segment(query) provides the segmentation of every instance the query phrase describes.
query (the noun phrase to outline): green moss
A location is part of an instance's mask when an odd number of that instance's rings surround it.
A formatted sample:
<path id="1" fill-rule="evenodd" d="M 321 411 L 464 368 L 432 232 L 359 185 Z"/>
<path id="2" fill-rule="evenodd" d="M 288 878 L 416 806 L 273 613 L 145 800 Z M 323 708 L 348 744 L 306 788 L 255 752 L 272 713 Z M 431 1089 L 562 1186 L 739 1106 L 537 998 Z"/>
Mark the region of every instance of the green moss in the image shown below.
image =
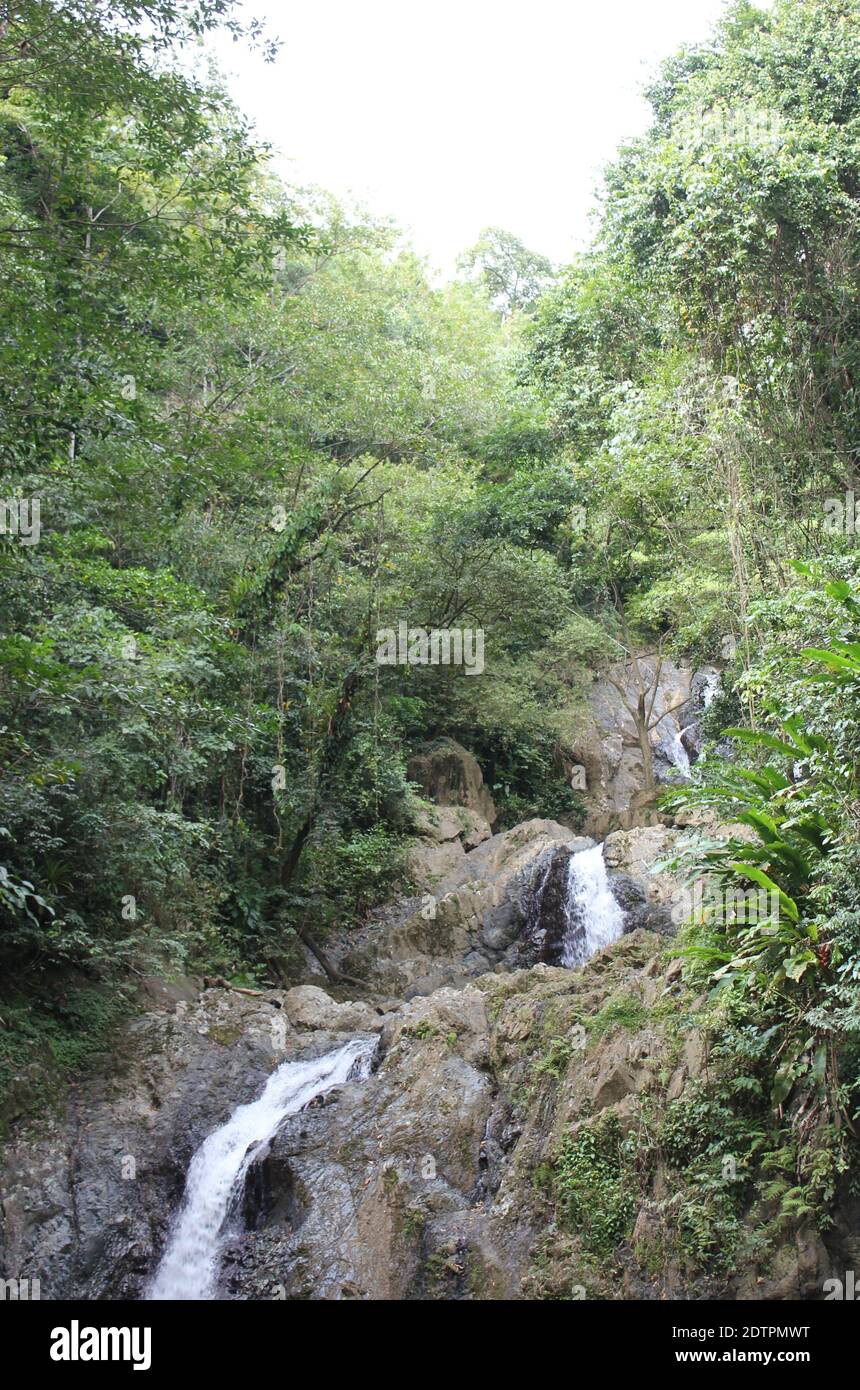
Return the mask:
<path id="1" fill-rule="evenodd" d="M 592 1039 L 598 1039 L 614 1028 L 620 1028 L 632 1032 L 643 1028 L 648 1020 L 648 1012 L 641 1000 L 632 994 L 613 996 L 596 1015 L 583 1021 Z"/>
<path id="2" fill-rule="evenodd" d="M 533 1071 L 539 1077 L 550 1076 L 558 1080 L 563 1076 L 574 1054 L 574 1049 L 568 1038 L 554 1037 L 549 1040 L 546 1050 L 535 1059 Z"/>
<path id="3" fill-rule="evenodd" d="M 550 1163 L 542 1162 L 535 1167 L 532 1177 L 532 1185 L 537 1190 L 546 1193 L 552 1193 L 554 1186 L 554 1168 Z"/>
<path id="4" fill-rule="evenodd" d="M 434 1298 L 449 1298 L 453 1290 L 459 1289 L 469 1272 L 469 1262 L 463 1250 L 455 1242 L 451 1242 L 434 1252 L 427 1259 L 425 1268 L 427 1277 L 429 1295 Z"/>
<path id="5" fill-rule="evenodd" d="M 100 982 L 65 979 L 62 990 L 53 991 L 47 982 L 31 992 L 6 995 L 0 1002 L 0 1131 L 2 1134 L 12 1119 L 36 1113 L 60 1099 L 67 1079 L 86 1068 L 99 1054 L 111 1051 L 118 1027 L 133 1009 L 133 991 Z"/>
<path id="6" fill-rule="evenodd" d="M 234 1024 L 211 1025 L 207 1035 L 217 1043 L 225 1047 L 232 1047 L 242 1037 L 242 1028 Z"/>
<path id="7" fill-rule="evenodd" d="M 426 1226 L 427 1218 L 426 1213 L 418 1208 L 410 1208 L 399 1215 L 398 1222 L 398 1228 L 407 1239 L 418 1241 L 422 1238 Z"/>
<path id="8" fill-rule="evenodd" d="M 438 1027 L 426 1020 L 422 1020 L 414 1027 L 407 1028 L 405 1031 L 407 1035 L 423 1041 L 432 1039 L 440 1035 L 440 1031 Z"/>

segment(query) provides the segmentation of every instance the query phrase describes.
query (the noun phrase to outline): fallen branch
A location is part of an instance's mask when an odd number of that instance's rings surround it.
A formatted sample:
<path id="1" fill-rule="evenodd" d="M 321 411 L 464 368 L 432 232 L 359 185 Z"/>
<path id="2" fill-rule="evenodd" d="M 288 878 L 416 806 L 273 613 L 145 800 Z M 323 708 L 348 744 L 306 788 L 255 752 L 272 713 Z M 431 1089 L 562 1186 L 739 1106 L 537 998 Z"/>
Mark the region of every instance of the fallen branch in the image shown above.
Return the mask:
<path id="1" fill-rule="evenodd" d="M 272 992 L 236 986 L 232 984 L 225 978 L 221 976 L 204 976 L 204 988 L 219 987 L 224 988 L 243 995 L 255 997 L 264 997 Z"/>
<path id="2" fill-rule="evenodd" d="M 322 967 L 328 979 L 334 983 L 347 983 L 363 989 L 367 988 L 367 982 L 358 979 L 340 971 L 326 955 L 306 928 L 296 925 L 295 930 L 300 939 Z"/>

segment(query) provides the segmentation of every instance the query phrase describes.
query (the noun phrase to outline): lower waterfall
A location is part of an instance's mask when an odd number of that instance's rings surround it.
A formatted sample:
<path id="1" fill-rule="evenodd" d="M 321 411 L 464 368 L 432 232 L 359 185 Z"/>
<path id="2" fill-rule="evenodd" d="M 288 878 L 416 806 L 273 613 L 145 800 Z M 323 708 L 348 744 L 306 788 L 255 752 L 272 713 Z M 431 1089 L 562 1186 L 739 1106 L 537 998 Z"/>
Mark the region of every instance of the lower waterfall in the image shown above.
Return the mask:
<path id="1" fill-rule="evenodd" d="M 224 1232 L 234 1196 L 240 1193 L 257 1145 L 273 1137 L 284 1118 L 301 1110 L 316 1097 L 349 1080 L 368 1077 L 377 1039 L 356 1038 L 335 1051 L 309 1061 L 284 1063 L 270 1076 L 259 1099 L 237 1107 L 227 1122 L 208 1136 L 197 1150 L 189 1167 L 183 1201 L 170 1233 L 162 1259 L 145 1297 L 151 1300 L 205 1300 L 215 1298 Z"/>

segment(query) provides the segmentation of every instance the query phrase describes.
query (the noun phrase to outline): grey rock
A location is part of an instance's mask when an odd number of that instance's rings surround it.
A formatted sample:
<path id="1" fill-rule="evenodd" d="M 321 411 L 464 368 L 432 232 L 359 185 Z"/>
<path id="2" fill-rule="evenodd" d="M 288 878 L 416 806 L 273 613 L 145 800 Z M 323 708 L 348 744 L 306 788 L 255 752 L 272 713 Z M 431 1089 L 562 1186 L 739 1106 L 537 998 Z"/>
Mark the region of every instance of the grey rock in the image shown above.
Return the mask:
<path id="1" fill-rule="evenodd" d="M 492 797 L 484 783 L 482 771 L 475 757 L 453 739 L 440 738 L 419 748 L 407 764 L 408 779 L 417 784 L 423 797 L 439 806 L 460 806 L 469 808 L 491 825 L 496 821 L 496 812 Z"/>
<path id="2" fill-rule="evenodd" d="M 641 882 L 627 875 L 621 874 L 609 874 L 609 881 L 613 894 L 624 912 L 625 919 L 624 932 L 631 932 L 640 928 L 667 936 L 676 934 L 677 926 L 668 907 L 649 900 L 646 888 Z"/>

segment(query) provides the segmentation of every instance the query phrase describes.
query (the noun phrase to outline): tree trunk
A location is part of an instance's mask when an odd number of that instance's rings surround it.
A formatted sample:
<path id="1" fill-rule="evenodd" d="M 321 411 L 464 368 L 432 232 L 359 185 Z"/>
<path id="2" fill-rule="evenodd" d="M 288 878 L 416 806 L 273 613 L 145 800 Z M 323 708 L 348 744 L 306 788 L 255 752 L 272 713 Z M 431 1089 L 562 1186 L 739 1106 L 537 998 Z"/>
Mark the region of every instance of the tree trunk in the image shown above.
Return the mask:
<path id="1" fill-rule="evenodd" d="M 303 851 L 316 823 L 319 809 L 319 791 L 337 759 L 353 697 L 360 684 L 362 671 L 355 667 L 345 678 L 335 711 L 331 717 L 319 760 L 316 789 L 305 819 L 299 828 L 281 865 L 279 876 L 280 887 L 285 890 L 289 888 L 297 871 Z M 297 934 L 322 967 L 328 979 L 334 982 L 347 983 L 367 987 L 364 982 L 341 972 L 327 956 L 306 927 L 296 925 Z"/>

